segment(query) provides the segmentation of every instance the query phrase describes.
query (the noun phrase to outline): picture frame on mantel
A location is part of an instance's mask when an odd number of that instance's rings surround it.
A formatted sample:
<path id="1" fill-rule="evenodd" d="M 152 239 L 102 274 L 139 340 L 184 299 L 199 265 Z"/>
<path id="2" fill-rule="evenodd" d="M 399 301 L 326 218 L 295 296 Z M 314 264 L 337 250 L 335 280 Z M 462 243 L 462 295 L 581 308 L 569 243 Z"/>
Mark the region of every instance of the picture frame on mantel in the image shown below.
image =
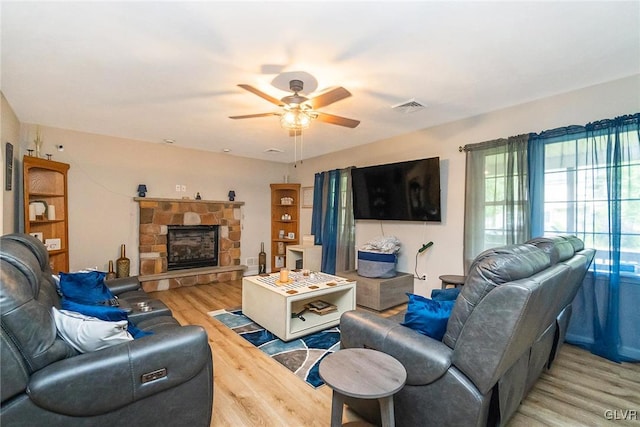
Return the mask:
<path id="1" fill-rule="evenodd" d="M 301 207 L 304 208 L 312 208 L 313 206 L 313 201 L 314 187 L 302 187 L 302 202 Z"/>

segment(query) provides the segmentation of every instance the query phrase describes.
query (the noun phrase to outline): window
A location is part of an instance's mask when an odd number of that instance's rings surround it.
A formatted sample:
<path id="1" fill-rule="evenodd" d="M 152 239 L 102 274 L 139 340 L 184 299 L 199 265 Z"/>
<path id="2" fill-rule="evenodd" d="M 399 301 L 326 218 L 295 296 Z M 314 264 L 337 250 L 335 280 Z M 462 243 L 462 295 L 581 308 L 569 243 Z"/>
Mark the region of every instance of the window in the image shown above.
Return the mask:
<path id="1" fill-rule="evenodd" d="M 513 160 L 514 153 L 503 151 L 496 154 L 485 154 L 484 183 L 484 226 L 485 232 L 484 249 L 500 246 L 510 243 L 507 237 L 508 224 L 513 223 L 518 232 L 522 231 L 524 224 L 519 219 L 525 217 L 523 210 L 526 205 L 526 195 L 522 193 L 522 188 L 518 183 L 521 178 L 521 172 L 518 168 L 518 163 Z M 513 169 L 508 168 L 509 163 L 513 163 Z"/>
<path id="2" fill-rule="evenodd" d="M 485 142 L 466 146 L 466 163 L 465 220 L 464 259 L 465 269 L 469 268 L 476 256 L 486 249 L 503 245 L 525 242 L 529 236 L 529 212 L 527 166 L 527 154 L 528 134 L 514 137 Z"/>
<path id="3" fill-rule="evenodd" d="M 509 146 L 504 139 L 466 146 L 467 158 L 464 255 L 467 268 L 483 247 L 502 245 L 512 232 L 515 243 L 523 242 L 534 236 L 572 234 L 580 238 L 588 248 L 596 249 L 595 259 L 572 303 L 571 320 L 566 331 L 566 340 L 616 362 L 640 360 L 640 336 L 637 331 L 640 315 L 637 308 L 640 304 L 640 113 L 587 124 L 556 129 L 529 136 L 524 155 L 512 158 L 526 158 L 526 171 L 519 165 L 508 172 Z M 518 176 L 529 184 L 524 191 L 515 183 Z M 517 212 L 525 212 L 522 222 L 518 222 Z M 516 235 L 519 229 L 527 231 Z"/>
<path id="4" fill-rule="evenodd" d="M 544 147 L 544 235 L 575 234 L 580 236 L 587 247 L 592 247 L 598 250 L 592 269 L 608 272 L 611 265 L 609 252 L 611 233 L 616 228 L 620 229 L 619 269 L 622 276 L 631 274 L 640 275 L 640 184 L 640 155 L 637 144 L 621 144 L 623 152 L 618 154 L 620 160 L 614 163 L 608 150 L 611 142 L 608 136 L 598 136 L 587 139 L 583 135 L 570 140 L 546 143 Z M 637 138 L 637 132 L 626 132 L 619 135 L 621 139 L 627 141 L 631 138 Z"/>

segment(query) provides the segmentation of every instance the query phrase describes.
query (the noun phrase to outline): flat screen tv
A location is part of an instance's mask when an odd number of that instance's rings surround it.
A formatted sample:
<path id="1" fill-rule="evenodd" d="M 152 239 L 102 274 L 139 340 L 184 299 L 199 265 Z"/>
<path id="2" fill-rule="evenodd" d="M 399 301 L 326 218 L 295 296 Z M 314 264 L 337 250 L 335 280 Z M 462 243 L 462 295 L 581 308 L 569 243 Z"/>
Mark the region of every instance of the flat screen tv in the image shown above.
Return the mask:
<path id="1" fill-rule="evenodd" d="M 355 219 L 441 222 L 440 188 L 440 164 L 439 157 L 431 158 L 352 169 L 352 178 L 354 213 Z"/>

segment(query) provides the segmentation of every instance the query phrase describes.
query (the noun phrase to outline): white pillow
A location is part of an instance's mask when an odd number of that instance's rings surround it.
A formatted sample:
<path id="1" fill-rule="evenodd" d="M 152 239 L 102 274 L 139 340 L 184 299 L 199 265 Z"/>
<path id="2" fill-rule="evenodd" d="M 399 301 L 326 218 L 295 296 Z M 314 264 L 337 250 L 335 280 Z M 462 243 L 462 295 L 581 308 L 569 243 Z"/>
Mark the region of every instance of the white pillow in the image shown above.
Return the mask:
<path id="1" fill-rule="evenodd" d="M 58 333 L 63 339 L 78 351 L 82 353 L 103 349 L 114 345 L 133 340 L 132 336 L 127 330 L 127 320 L 115 321 L 106 321 L 102 320 L 75 312 L 66 310 L 59 310 L 52 306 L 54 319 Z"/>

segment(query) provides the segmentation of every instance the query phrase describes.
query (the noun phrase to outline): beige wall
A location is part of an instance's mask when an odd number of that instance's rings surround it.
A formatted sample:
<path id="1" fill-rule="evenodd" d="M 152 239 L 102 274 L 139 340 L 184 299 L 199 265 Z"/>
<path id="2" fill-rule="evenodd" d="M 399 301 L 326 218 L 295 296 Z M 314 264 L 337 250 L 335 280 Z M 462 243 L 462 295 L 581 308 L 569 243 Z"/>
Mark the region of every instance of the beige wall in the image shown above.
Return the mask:
<path id="1" fill-rule="evenodd" d="M 463 247 L 465 154 L 458 151 L 458 147 L 467 144 L 570 125 L 583 125 L 591 121 L 640 112 L 640 75 L 536 101 L 377 142 L 361 147 L 347 150 L 308 160 L 289 171 L 293 180 L 312 187 L 314 174 L 321 171 L 350 166 L 364 166 L 438 156 L 441 161 L 441 194 L 443 214 L 443 223 L 400 222 L 392 221 L 356 221 L 356 247 L 375 237 L 382 235 L 396 235 L 404 245 L 398 260 L 398 270 L 411 273 L 416 269 L 415 254 L 424 242 L 433 241 L 435 245 L 419 256 L 417 270 L 420 275 L 427 274 L 427 282 L 414 280 L 414 286 L 417 293 L 429 295 L 431 289 L 441 286 L 438 277 L 443 274 L 463 274 Z M 303 209 L 301 217 L 301 232 L 309 234 L 311 221 L 311 209 Z M 429 114 L 428 110 L 416 114 Z"/>
<path id="2" fill-rule="evenodd" d="M 2 234 L 7 234 L 18 230 L 18 225 L 16 221 L 16 204 L 19 199 L 15 196 L 21 192 L 21 169 L 17 160 L 20 152 L 19 146 L 20 124 L 13 110 L 5 98 L 4 94 L 0 94 L 1 101 L 0 108 L 1 123 L 0 128 L 0 140 L 2 144 L 1 150 L 2 154 L 2 189 L 3 193 L 2 202 L 2 212 L 0 212 L 0 224 L 2 224 Z M 10 142 L 14 146 L 13 157 L 13 169 L 12 190 L 7 192 L 5 185 L 6 181 L 5 172 L 6 159 L 5 156 L 6 142 Z"/>
<path id="3" fill-rule="evenodd" d="M 120 244 L 126 244 L 132 272 L 138 272 L 138 205 L 133 199 L 137 194 L 137 184 L 147 184 L 147 197 L 179 198 L 186 196 L 193 198 L 198 191 L 205 200 L 226 200 L 229 189 L 236 190 L 236 200 L 246 202 L 241 211 L 244 217 L 241 243 L 242 253 L 241 261 L 245 263 L 247 257 L 258 257 L 261 241 L 268 242 L 270 237 L 270 182 L 281 182 L 287 168 L 285 164 L 240 158 L 227 155 L 181 148 L 177 145 L 144 142 L 40 126 L 44 153 L 53 153 L 54 160 L 70 164 L 68 181 L 69 189 L 70 270 L 90 267 L 107 268 L 108 261 L 118 259 Z M 31 147 L 35 129 L 34 125 L 22 125 L 22 152 Z M 187 192 L 178 194 L 175 190 L 175 184 L 187 185 Z M 56 151 L 56 145 L 63 145 L 64 151 Z"/>
<path id="4" fill-rule="evenodd" d="M 295 168 L 287 165 L 180 148 L 179 145 L 156 144 L 45 127 L 41 127 L 45 153 L 53 153 L 55 160 L 69 163 L 70 255 L 72 269 L 91 267 L 106 268 L 109 259 L 117 258 L 120 244 L 126 243 L 132 263 L 132 271 L 137 271 L 138 261 L 136 257 L 138 210 L 134 199 L 138 183 L 147 183 L 150 197 L 181 197 L 183 193 L 175 193 L 175 184 L 185 184 L 188 190 L 185 194 L 192 198 L 198 190 L 205 199 L 226 200 L 227 190 L 234 188 L 238 199 L 246 203 L 243 209 L 242 262 L 248 257 L 257 257 L 261 241 L 268 242 L 270 233 L 269 183 L 281 181 L 288 172 L 291 181 L 312 187 L 315 172 L 356 165 L 363 166 L 437 156 L 441 157 L 443 222 L 436 223 L 357 221 L 357 246 L 378 235 L 395 235 L 403 242 L 398 271 L 413 272 L 415 268 L 415 253 L 423 242 L 434 241 L 434 246 L 418 257 L 417 273 L 428 275 L 427 282 L 415 280 L 415 291 L 424 295 L 440 285 L 438 276 L 442 274 L 462 274 L 463 215 L 465 159 L 457 147 L 470 143 L 573 124 L 584 124 L 591 121 L 640 111 L 640 75 L 605 84 L 521 105 L 373 143 L 366 146 L 307 160 Z M 27 148 L 31 148 L 35 126 L 23 124 L 19 138 L 14 136 L 15 156 L 21 159 Z M 2 125 L 2 141 L 5 142 L 5 128 L 17 128 L 17 118 L 5 119 L 8 106 L 3 98 Z M 311 209 L 302 209 L 301 233 L 310 234 Z M 5 202 L 3 210 L 5 224 L 14 222 L 13 214 Z M 64 152 L 55 151 L 58 144 L 64 145 Z M 13 191 L 14 199 L 20 200 L 18 192 Z M 18 164 L 13 168 L 20 173 L 22 167 Z"/>

